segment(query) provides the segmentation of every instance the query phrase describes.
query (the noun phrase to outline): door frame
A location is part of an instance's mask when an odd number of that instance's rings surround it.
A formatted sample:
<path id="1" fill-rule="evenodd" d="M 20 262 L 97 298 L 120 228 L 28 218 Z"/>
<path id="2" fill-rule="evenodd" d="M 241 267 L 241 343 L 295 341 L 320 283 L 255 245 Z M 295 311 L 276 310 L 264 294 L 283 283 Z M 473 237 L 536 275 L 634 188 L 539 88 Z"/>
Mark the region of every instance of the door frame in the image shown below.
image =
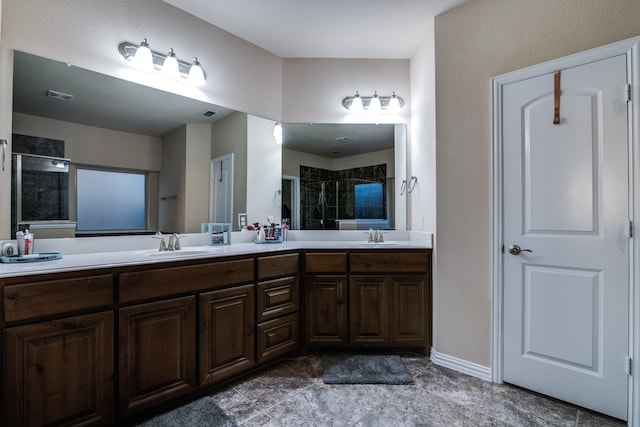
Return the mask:
<path id="1" fill-rule="evenodd" d="M 213 158 L 210 161 L 209 188 L 209 212 L 208 219 L 210 223 L 213 217 L 214 205 L 214 187 L 212 184 L 214 176 L 214 164 L 218 162 L 222 162 L 226 160 L 230 160 L 230 177 L 231 207 L 231 214 L 230 223 L 233 224 L 234 216 L 234 209 L 233 211 L 234 203 L 234 153 L 228 154 Z"/>
<path id="2" fill-rule="evenodd" d="M 504 85 L 600 60 L 617 55 L 626 54 L 628 58 L 627 69 L 631 85 L 631 102 L 627 103 L 629 117 L 628 134 L 632 137 L 629 149 L 629 202 L 630 216 L 633 220 L 633 234 L 629 244 L 630 269 L 629 278 L 629 355 L 632 359 L 632 375 L 629 382 L 628 399 L 628 426 L 640 427 L 640 399 L 632 398 L 640 395 L 640 259 L 637 248 L 640 248 L 640 196 L 633 197 L 640 189 L 640 108 L 634 108 L 634 103 L 640 102 L 640 37 L 635 37 L 497 76 L 492 79 L 492 127 L 493 131 L 492 158 L 492 286 L 491 353 L 491 377 L 493 382 L 503 383 L 503 289 L 504 285 L 503 280 L 503 189 L 502 124 L 501 120 L 502 102 L 502 89 Z"/>
<path id="3" fill-rule="evenodd" d="M 283 175 L 282 178 L 283 181 L 289 181 L 291 188 L 291 202 L 292 202 L 290 207 L 291 211 L 291 229 L 298 230 L 300 229 L 300 177 L 296 176 L 288 175 Z"/>

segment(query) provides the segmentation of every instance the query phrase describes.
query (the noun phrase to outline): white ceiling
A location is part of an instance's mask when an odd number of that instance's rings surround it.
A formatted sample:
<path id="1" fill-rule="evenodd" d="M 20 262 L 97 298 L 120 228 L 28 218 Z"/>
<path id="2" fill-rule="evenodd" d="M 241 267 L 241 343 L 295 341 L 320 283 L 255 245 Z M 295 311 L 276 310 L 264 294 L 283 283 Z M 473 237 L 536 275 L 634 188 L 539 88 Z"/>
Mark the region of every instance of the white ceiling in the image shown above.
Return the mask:
<path id="1" fill-rule="evenodd" d="M 168 3 L 283 58 L 411 58 L 425 35 L 432 18 L 467 1 L 468 0 L 232 0 L 163 0 Z"/>

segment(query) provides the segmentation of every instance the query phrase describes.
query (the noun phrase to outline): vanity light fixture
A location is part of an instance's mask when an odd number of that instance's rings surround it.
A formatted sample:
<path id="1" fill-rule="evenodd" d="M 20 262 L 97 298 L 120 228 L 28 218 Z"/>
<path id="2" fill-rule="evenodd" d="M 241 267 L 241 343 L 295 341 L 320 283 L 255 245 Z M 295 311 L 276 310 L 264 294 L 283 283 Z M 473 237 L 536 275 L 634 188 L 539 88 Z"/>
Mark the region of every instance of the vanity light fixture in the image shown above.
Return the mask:
<path id="1" fill-rule="evenodd" d="M 372 97 L 362 96 L 361 97 L 357 90 L 355 95 L 346 97 L 342 100 L 342 104 L 345 109 L 351 112 L 363 112 L 365 111 L 374 113 L 385 112 L 398 112 L 404 105 L 404 100 L 393 92 L 392 96 L 379 96 L 376 91 Z"/>
<path id="2" fill-rule="evenodd" d="M 277 144 L 282 144 L 283 142 L 283 127 L 281 123 L 280 122 L 276 122 L 274 126 L 273 132 L 273 136 L 276 143 Z"/>
<path id="3" fill-rule="evenodd" d="M 364 111 L 364 106 L 362 98 L 360 96 L 358 91 L 356 91 L 356 93 L 354 97 L 350 99 L 350 105 L 348 108 L 345 104 L 345 100 L 349 99 L 346 97 L 344 101 L 343 99 L 343 105 L 348 109 L 354 112 L 360 112 Z"/>
<path id="4" fill-rule="evenodd" d="M 125 60 L 131 61 L 134 66 L 144 71 L 151 72 L 159 72 L 177 80 L 184 81 L 195 86 L 201 86 L 205 84 L 206 77 L 200 63 L 196 57 L 191 64 L 177 59 L 172 47 L 166 55 L 152 51 L 146 38 L 138 46 L 129 42 L 123 42 L 118 46 L 118 50 Z"/>
<path id="5" fill-rule="evenodd" d="M 175 54 L 171 47 L 165 58 L 162 66 L 161 71 L 165 76 L 172 78 L 177 79 L 181 78 L 179 64 Z"/>
<path id="6" fill-rule="evenodd" d="M 378 113 L 382 110 L 381 105 L 380 99 L 376 91 L 374 91 L 374 94 L 370 101 L 368 110 L 373 113 Z"/>

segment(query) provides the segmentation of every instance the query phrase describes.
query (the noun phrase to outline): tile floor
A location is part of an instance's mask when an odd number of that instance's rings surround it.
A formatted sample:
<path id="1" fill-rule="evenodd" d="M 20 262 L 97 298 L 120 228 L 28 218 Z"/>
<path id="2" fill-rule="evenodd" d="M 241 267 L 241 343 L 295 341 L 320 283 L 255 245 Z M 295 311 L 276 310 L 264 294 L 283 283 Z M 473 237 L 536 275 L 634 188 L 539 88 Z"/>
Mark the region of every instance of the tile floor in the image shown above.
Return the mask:
<path id="1" fill-rule="evenodd" d="M 241 426 L 369 426 L 373 427 L 392 426 L 554 426 L 625 426 L 624 422 L 599 415 L 574 406 L 511 386 L 494 384 L 432 364 L 427 357 L 416 355 L 402 355 L 403 360 L 414 379 L 414 385 L 325 385 L 322 380 L 322 356 L 317 354 L 285 360 L 256 374 L 239 380 L 211 395 L 219 406 Z"/>

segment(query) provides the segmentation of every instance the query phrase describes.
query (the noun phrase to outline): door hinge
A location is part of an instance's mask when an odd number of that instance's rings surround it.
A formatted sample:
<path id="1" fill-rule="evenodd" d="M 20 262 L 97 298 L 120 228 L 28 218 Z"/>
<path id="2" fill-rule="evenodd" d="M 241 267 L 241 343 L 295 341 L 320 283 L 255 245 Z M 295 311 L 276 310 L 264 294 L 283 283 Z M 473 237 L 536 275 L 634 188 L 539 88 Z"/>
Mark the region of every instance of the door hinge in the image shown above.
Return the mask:
<path id="1" fill-rule="evenodd" d="M 630 220 L 629 223 L 629 238 L 633 238 L 633 221 Z"/>
<path id="2" fill-rule="evenodd" d="M 631 84 L 626 84 L 626 90 L 625 88 L 626 96 L 626 101 L 629 102 L 631 101 L 632 97 L 632 89 Z"/>
<path id="3" fill-rule="evenodd" d="M 627 361 L 626 368 L 625 370 L 627 375 L 632 376 L 633 374 L 633 361 L 631 357 L 627 357 Z"/>

